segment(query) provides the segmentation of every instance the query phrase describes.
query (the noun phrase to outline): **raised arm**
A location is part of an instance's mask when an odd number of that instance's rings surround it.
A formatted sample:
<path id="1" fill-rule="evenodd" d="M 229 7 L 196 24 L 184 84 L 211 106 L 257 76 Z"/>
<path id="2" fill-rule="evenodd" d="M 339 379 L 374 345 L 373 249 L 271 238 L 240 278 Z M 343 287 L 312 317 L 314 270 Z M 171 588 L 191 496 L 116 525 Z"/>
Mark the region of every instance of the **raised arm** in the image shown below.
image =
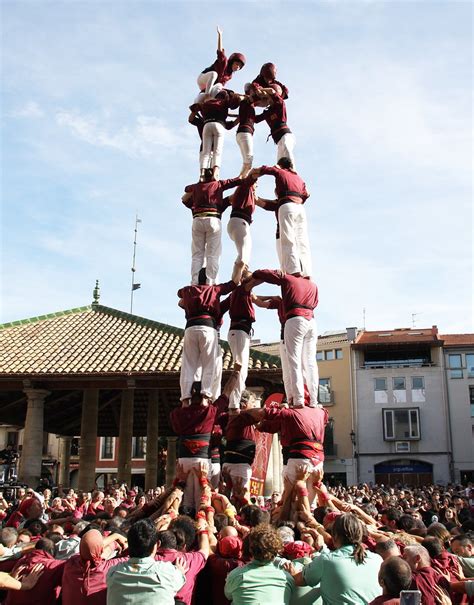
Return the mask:
<path id="1" fill-rule="evenodd" d="M 223 34 L 222 30 L 217 25 L 217 50 L 220 52 L 224 51 L 223 50 L 223 38 L 222 34 Z"/>

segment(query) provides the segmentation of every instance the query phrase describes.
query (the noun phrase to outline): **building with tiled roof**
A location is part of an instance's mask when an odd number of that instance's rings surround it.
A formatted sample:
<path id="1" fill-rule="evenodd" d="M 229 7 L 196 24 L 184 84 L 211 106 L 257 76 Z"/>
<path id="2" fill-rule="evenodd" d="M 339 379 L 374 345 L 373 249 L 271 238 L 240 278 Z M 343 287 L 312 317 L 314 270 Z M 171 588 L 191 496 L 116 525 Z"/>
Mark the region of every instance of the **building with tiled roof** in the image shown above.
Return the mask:
<path id="1" fill-rule="evenodd" d="M 22 459 L 29 458 L 25 453 L 33 442 L 42 441 L 43 431 L 67 437 L 81 435 L 81 449 L 90 448 L 89 457 L 95 456 L 97 436 L 111 437 L 119 435 L 126 430 L 135 437 L 148 436 L 150 421 L 150 408 L 155 412 L 156 436 L 173 436 L 169 421 L 170 411 L 180 403 L 179 379 L 184 330 L 100 305 L 97 301 L 91 305 L 0 325 L 0 422 L 24 427 L 32 414 L 36 433 L 34 438 L 24 440 Z M 251 349 L 247 385 L 262 393 L 282 390 L 280 358 Z M 220 341 L 223 352 L 223 382 L 229 377 L 233 362 L 228 342 Z M 96 434 L 88 447 L 84 431 L 92 417 L 90 432 Z M 90 485 L 93 480 L 91 474 L 83 484 Z"/>

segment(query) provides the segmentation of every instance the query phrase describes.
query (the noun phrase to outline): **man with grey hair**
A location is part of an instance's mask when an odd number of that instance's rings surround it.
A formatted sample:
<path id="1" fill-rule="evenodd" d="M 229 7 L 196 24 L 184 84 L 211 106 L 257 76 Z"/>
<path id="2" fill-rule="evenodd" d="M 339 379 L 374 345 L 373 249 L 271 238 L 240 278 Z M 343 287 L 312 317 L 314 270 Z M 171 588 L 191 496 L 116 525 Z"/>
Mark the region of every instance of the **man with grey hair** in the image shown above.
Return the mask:
<path id="1" fill-rule="evenodd" d="M 74 555 L 79 554 L 80 542 L 81 540 L 80 535 L 90 522 L 81 520 L 74 527 L 73 531 L 68 538 L 59 541 L 55 547 L 55 559 L 62 560 L 68 559 Z"/>
<path id="2" fill-rule="evenodd" d="M 403 558 L 409 565 L 412 571 L 412 579 L 411 590 L 419 590 L 422 596 L 420 601 L 425 605 L 437 605 L 439 597 L 440 590 L 449 594 L 449 581 L 432 567 L 430 556 L 426 548 L 418 544 L 408 546 L 404 548 Z"/>
<path id="3" fill-rule="evenodd" d="M 376 544 L 375 548 L 375 552 L 382 557 L 384 561 L 391 557 L 400 557 L 400 552 L 399 548 L 393 539 L 389 538 L 380 541 Z"/>

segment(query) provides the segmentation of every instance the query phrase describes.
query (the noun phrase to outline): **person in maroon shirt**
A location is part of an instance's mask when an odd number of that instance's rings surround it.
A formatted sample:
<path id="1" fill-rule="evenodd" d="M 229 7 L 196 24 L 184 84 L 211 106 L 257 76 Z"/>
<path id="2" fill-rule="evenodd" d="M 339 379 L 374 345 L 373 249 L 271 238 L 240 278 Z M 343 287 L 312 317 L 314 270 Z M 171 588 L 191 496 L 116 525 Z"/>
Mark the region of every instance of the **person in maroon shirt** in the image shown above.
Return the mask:
<path id="1" fill-rule="evenodd" d="M 217 59 L 212 65 L 204 69 L 198 77 L 197 82 L 200 92 L 195 102 L 200 102 L 209 97 L 215 97 L 223 88 L 226 83 L 231 79 L 234 72 L 244 68 L 246 60 L 242 53 L 233 53 L 227 58 L 224 51 L 222 41 L 222 30 L 217 26 L 218 41 L 217 39 Z"/>
<path id="2" fill-rule="evenodd" d="M 243 179 L 247 175 L 252 167 L 253 159 L 253 140 L 255 119 L 256 117 L 255 110 L 255 106 L 266 106 L 268 101 L 260 99 L 258 92 L 259 88 L 252 84 L 246 84 L 245 89 L 246 97 L 240 102 L 238 120 L 239 124 L 236 136 L 236 140 L 242 155 L 242 166 L 240 175 Z"/>
<path id="3" fill-rule="evenodd" d="M 256 178 L 247 176 L 228 199 L 232 206 L 230 218 L 227 227 L 227 231 L 237 250 L 237 256 L 234 264 L 233 279 L 239 282 L 244 268 L 249 266 L 252 247 L 252 242 L 250 228 L 255 207 L 256 196 L 255 191 Z"/>
<path id="4" fill-rule="evenodd" d="M 200 153 L 200 170 L 202 179 L 205 169 L 212 167 L 214 179 L 218 179 L 222 158 L 224 139 L 228 124 L 229 109 L 236 109 L 239 105 L 243 97 L 230 91 L 223 90 L 216 97 L 190 107 L 191 111 L 199 110 L 202 116 L 204 124 L 202 132 L 202 150 Z M 232 127 L 237 122 L 232 122 Z"/>
<path id="5" fill-rule="evenodd" d="M 197 284 L 199 271 L 206 265 L 206 272 L 209 284 L 214 285 L 217 278 L 222 247 L 221 242 L 221 216 L 230 203 L 229 198 L 223 199 L 223 192 L 240 184 L 242 180 L 238 178 L 222 180 L 214 180 L 212 171 L 208 169 L 204 173 L 204 178 L 203 182 L 194 183 L 186 186 L 182 201 L 185 206 L 192 210 L 193 217 L 192 228 L 192 245 L 191 284 Z"/>
<path id="6" fill-rule="evenodd" d="M 241 366 L 240 379 L 239 384 L 232 394 L 229 407 L 234 409 L 239 407 L 241 394 L 245 388 L 248 371 L 250 344 L 252 329 L 252 325 L 255 321 L 255 313 L 252 300 L 251 283 L 244 283 L 253 275 L 248 270 L 243 273 L 243 282 L 225 299 L 221 303 L 221 311 L 224 315 L 228 310 L 230 318 L 230 325 L 228 335 L 228 341 L 232 354 L 233 360 Z"/>
<path id="7" fill-rule="evenodd" d="M 435 570 L 431 565 L 429 553 L 423 546 L 418 544 L 406 546 L 403 552 L 403 558 L 409 565 L 412 571 L 412 582 L 410 590 L 420 590 L 422 597 L 421 601 L 423 605 L 437 605 L 438 601 L 438 594 L 439 588 L 447 593 L 449 592 L 449 581 Z"/>
<path id="8" fill-rule="evenodd" d="M 383 594 L 372 601 L 369 605 L 399 605 L 400 601 L 399 595 L 402 590 L 409 590 L 412 580 L 412 573 L 409 564 L 398 556 L 393 556 L 386 559 L 381 565 L 378 577 L 379 583 L 383 590 Z"/>
<path id="9" fill-rule="evenodd" d="M 191 395 L 191 387 L 195 381 L 195 377 L 200 368 L 201 376 L 201 395 L 208 399 L 212 396 L 214 385 L 215 364 L 219 349 L 219 343 L 216 329 L 221 317 L 220 302 L 220 297 L 231 292 L 237 285 L 232 281 L 217 285 L 206 285 L 206 269 L 200 269 L 198 281 L 198 285 L 185 286 L 178 291 L 179 305 L 184 309 L 186 317 L 186 326 L 184 336 L 180 378 L 181 400 L 187 404 Z"/>
<path id="10" fill-rule="evenodd" d="M 224 388 L 221 396 L 215 401 L 211 403 L 208 398 L 202 396 L 201 384 L 195 382 L 193 386 L 190 406 L 183 403 L 182 407 L 175 408 L 170 415 L 171 426 L 178 437 L 178 461 L 187 475 L 186 484 L 182 503 L 186 506 L 198 509 L 201 492 L 198 476 L 193 470 L 198 470 L 202 464 L 209 468 L 209 452 L 211 435 L 218 415 L 222 413 L 228 408 L 229 398 L 239 379 L 240 367 L 236 364 L 232 373 Z"/>
<path id="11" fill-rule="evenodd" d="M 277 215 L 279 241 L 277 241 L 277 248 L 281 269 L 288 273 L 298 273 L 304 276 L 311 276 L 312 272 L 311 254 L 308 234 L 306 214 L 304 205 L 309 196 L 304 182 L 294 170 L 292 162 L 287 158 L 281 158 L 276 166 L 271 167 L 265 166 L 252 170 L 250 174 L 258 177 L 269 175 L 275 178 L 277 200 L 257 199 L 256 204 L 267 210 L 274 210 Z"/>
<path id="12" fill-rule="evenodd" d="M 288 89 L 286 86 L 276 79 L 277 71 L 276 66 L 272 63 L 264 63 L 261 68 L 259 74 L 251 83 L 256 84 L 264 89 L 269 87 L 273 84 L 277 84 L 280 88 L 282 92 L 281 97 L 286 100 L 288 97 Z"/>
<path id="13" fill-rule="evenodd" d="M 229 408 L 229 413 L 221 415 L 219 422 L 223 429 L 226 439 L 226 444 L 224 456 L 224 464 L 222 470 L 224 477 L 231 487 L 234 497 L 239 499 L 241 504 L 250 504 L 250 482 L 252 475 L 252 465 L 254 461 L 256 450 L 256 430 L 255 425 L 257 420 L 244 412 L 258 407 L 258 402 L 251 391 L 242 391 L 239 407 Z"/>
<path id="14" fill-rule="evenodd" d="M 262 270 L 256 270 L 253 274 L 250 284 L 254 286 L 262 282 L 280 285 L 283 310 L 283 317 L 285 322 L 284 333 L 285 348 L 287 353 L 289 384 L 290 391 L 288 401 L 294 405 L 300 407 L 304 405 L 305 396 L 304 387 L 306 383 L 310 396 L 310 405 L 314 407 L 318 406 L 319 374 L 316 360 L 317 332 L 314 311 L 318 303 L 318 290 L 316 285 L 308 278 L 287 274 L 280 271 Z"/>
<path id="15" fill-rule="evenodd" d="M 289 158 L 294 165 L 295 161 L 294 156 L 295 138 L 287 123 L 287 118 L 286 105 L 283 96 L 283 92 L 281 88 L 278 84 L 272 83 L 269 88 L 260 90 L 260 95 L 265 94 L 268 99 L 268 107 L 262 114 L 255 116 L 255 123 L 266 121 L 270 128 L 270 133 L 277 147 L 277 161 L 284 157 Z"/>

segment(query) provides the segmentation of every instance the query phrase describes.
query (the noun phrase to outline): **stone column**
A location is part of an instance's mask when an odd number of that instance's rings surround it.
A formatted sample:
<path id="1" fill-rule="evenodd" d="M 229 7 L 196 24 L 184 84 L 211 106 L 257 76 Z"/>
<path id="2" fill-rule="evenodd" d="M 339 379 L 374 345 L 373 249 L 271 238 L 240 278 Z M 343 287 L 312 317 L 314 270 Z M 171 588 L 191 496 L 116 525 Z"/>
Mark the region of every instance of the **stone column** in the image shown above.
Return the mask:
<path id="1" fill-rule="evenodd" d="M 70 467 L 70 453 L 71 449 L 72 437 L 64 436 L 60 437 L 60 442 L 59 461 L 60 465 L 59 472 L 59 483 L 65 487 L 69 487 L 70 485 L 69 475 Z"/>
<path id="2" fill-rule="evenodd" d="M 98 417 L 98 409 L 99 389 L 85 389 L 83 393 L 83 397 L 81 421 L 81 431 L 79 453 L 79 463 L 78 486 L 78 491 L 90 491 L 94 488 L 95 482 L 96 453 L 97 441 Z"/>
<path id="3" fill-rule="evenodd" d="M 148 400 L 147 427 L 146 456 L 145 489 L 146 490 L 156 487 L 157 483 L 158 461 L 158 448 L 159 426 L 159 398 L 157 390 L 150 390 Z"/>
<path id="4" fill-rule="evenodd" d="M 120 417 L 119 437 L 118 460 L 118 469 L 117 476 L 119 483 L 126 483 L 130 488 L 131 484 L 131 465 L 132 449 L 133 427 L 134 399 L 135 389 L 122 390 Z"/>
<path id="5" fill-rule="evenodd" d="M 20 460 L 18 478 L 20 482 L 25 483 L 35 489 L 40 482 L 41 474 L 43 439 L 44 411 L 44 400 L 50 394 L 49 391 L 40 389 L 25 389 L 25 393 L 27 397 L 27 410 L 24 429 L 22 451 Z"/>
<path id="6" fill-rule="evenodd" d="M 167 449 L 166 472 L 166 485 L 167 487 L 171 486 L 175 477 L 176 471 L 176 455 L 177 437 L 167 437 Z"/>

